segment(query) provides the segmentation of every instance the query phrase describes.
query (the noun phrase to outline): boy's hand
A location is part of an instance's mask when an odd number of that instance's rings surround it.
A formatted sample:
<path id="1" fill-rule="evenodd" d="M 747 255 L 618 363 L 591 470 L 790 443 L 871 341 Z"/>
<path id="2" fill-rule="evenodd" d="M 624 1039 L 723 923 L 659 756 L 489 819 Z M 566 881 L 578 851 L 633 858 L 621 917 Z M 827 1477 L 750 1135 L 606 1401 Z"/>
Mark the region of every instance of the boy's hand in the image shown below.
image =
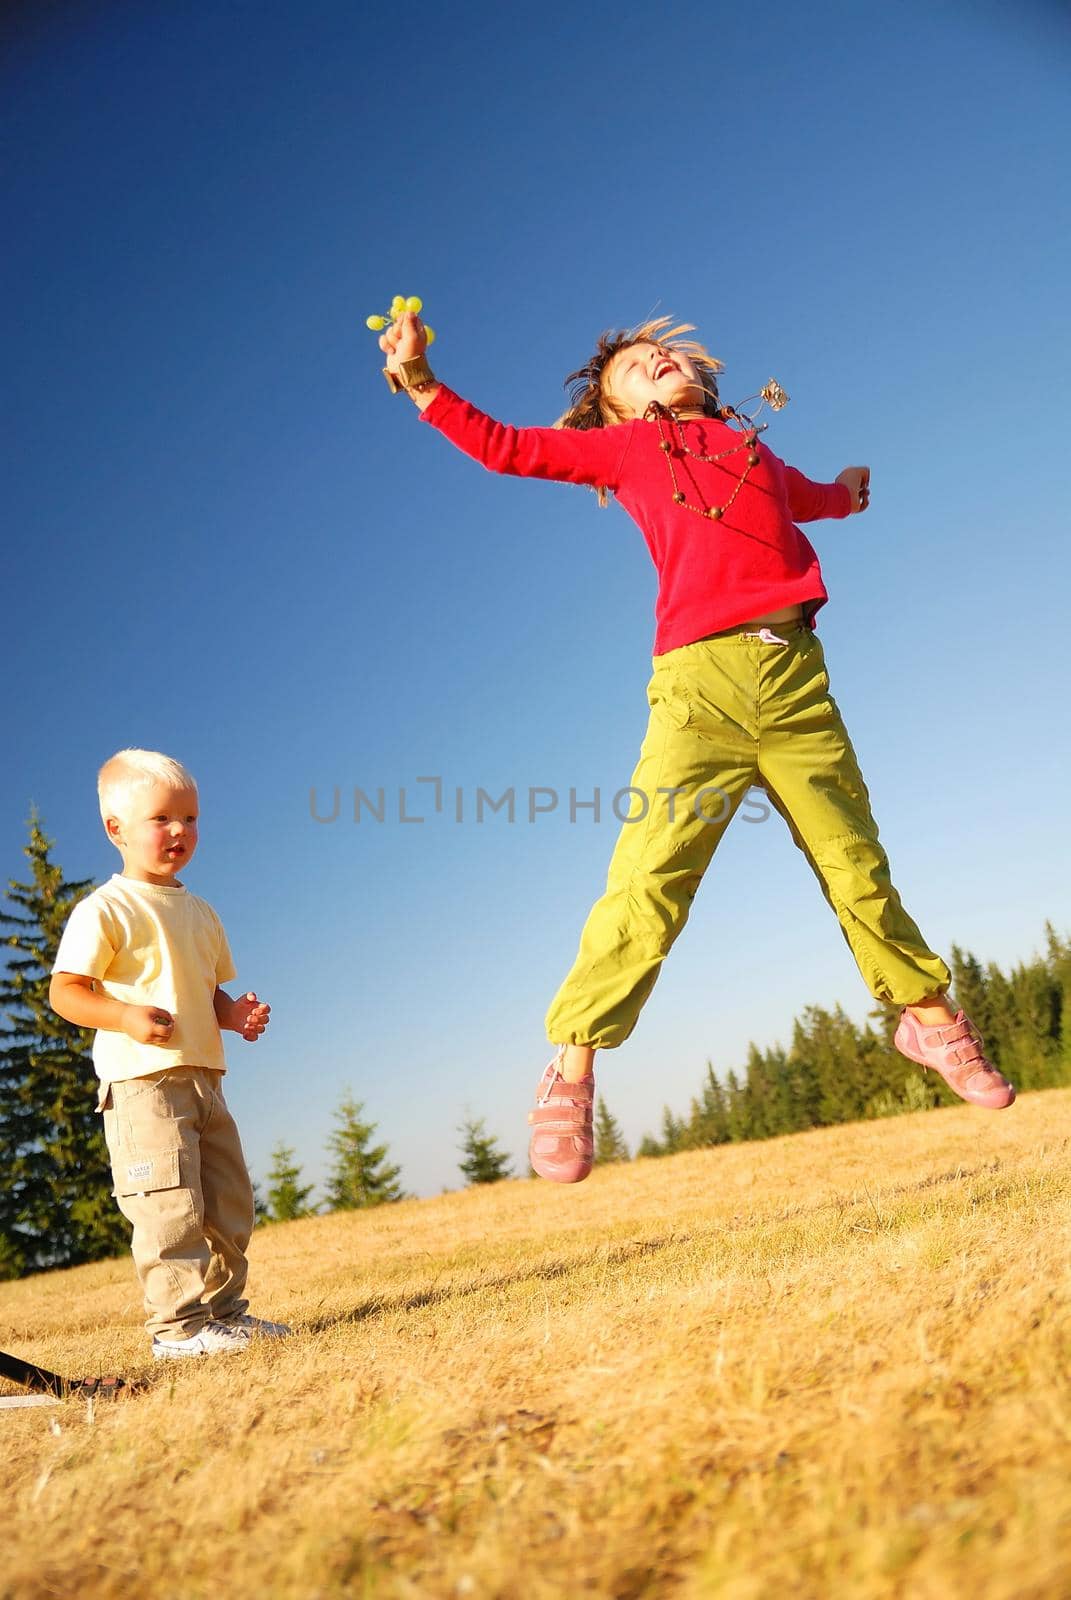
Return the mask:
<path id="1" fill-rule="evenodd" d="M 258 1000 L 254 992 L 250 992 L 232 1001 L 231 1027 L 249 1042 L 255 1042 L 265 1031 L 270 1018 L 270 1006 Z"/>
<path id="2" fill-rule="evenodd" d="M 407 312 L 393 323 L 379 338 L 379 347 L 387 355 L 386 367 L 392 372 L 396 371 L 401 362 L 416 358 L 423 354 L 427 347 L 427 336 L 422 322 L 417 314 Z"/>
<path id="3" fill-rule="evenodd" d="M 852 497 L 852 513 L 866 511 L 869 502 L 870 468 L 865 466 L 845 468 L 838 476 L 836 481 L 848 487 Z"/>
<path id="4" fill-rule="evenodd" d="M 124 1004 L 121 1015 L 121 1030 L 139 1043 L 153 1045 L 168 1045 L 174 1031 L 175 1023 L 171 1014 L 159 1007 Z"/>

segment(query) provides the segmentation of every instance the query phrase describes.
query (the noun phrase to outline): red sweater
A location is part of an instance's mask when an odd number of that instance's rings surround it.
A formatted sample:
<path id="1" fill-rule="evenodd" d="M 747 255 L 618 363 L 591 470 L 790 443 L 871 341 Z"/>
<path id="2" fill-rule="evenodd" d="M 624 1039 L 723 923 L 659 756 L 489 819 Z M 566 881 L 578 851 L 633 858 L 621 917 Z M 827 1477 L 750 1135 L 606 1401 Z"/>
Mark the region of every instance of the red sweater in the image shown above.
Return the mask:
<path id="1" fill-rule="evenodd" d="M 661 449 L 657 423 L 638 420 L 586 431 L 543 427 L 516 428 L 496 422 L 443 386 L 421 416 L 490 471 L 609 488 L 639 526 L 659 575 L 654 653 L 658 655 L 776 609 L 801 603 L 810 621 L 828 598 L 816 553 L 794 522 L 846 516 L 851 510 L 851 493 L 843 484 L 815 484 L 759 443 L 760 458 L 721 521 L 709 521 L 673 501 L 668 460 Z M 747 453 L 740 431 L 707 418 L 683 424 L 689 450 L 710 455 L 740 445 L 724 462 L 706 463 L 674 454 L 680 489 L 694 505 L 725 504 L 743 472 Z"/>

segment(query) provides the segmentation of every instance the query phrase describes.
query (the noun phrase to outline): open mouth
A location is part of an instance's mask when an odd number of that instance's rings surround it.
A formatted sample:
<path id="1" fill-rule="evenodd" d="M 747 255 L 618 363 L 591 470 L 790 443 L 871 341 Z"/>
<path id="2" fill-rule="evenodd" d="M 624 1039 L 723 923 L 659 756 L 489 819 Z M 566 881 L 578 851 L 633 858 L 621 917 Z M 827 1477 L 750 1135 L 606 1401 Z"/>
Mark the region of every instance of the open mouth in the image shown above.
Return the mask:
<path id="1" fill-rule="evenodd" d="M 656 365 L 653 375 L 654 381 L 658 382 L 670 372 L 680 372 L 676 364 L 667 358 L 663 358 Z"/>

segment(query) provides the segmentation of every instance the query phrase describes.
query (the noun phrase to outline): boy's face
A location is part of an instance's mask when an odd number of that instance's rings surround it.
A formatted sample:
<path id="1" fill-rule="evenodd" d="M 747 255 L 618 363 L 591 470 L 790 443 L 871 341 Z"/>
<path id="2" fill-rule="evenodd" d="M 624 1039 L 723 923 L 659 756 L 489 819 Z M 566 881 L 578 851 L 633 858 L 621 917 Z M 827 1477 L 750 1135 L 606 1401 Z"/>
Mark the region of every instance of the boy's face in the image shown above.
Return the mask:
<path id="1" fill-rule="evenodd" d="M 679 350 L 643 341 L 625 347 L 617 352 L 606 365 L 602 377 L 602 389 L 617 409 L 629 418 L 642 418 L 653 401 L 682 414 L 690 412 L 701 415 L 705 397 L 699 372 L 689 358 Z"/>
<path id="2" fill-rule="evenodd" d="M 122 819 L 112 816 L 105 819 L 108 836 L 122 852 L 125 876 L 158 885 L 168 885 L 178 882 L 178 873 L 193 856 L 198 842 L 198 795 L 194 788 L 173 789 L 161 783 L 148 788 L 137 789 L 130 803 L 129 815 Z"/>

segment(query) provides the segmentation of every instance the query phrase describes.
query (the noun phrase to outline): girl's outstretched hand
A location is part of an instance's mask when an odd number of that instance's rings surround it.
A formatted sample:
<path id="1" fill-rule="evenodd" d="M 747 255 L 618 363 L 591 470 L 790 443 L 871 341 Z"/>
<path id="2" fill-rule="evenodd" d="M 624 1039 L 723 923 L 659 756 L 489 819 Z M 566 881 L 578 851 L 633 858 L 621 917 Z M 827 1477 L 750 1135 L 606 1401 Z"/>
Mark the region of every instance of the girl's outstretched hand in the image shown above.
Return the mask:
<path id="1" fill-rule="evenodd" d="M 379 345 L 387 358 L 386 365 L 389 371 L 396 371 L 400 363 L 421 356 L 426 350 L 428 342 L 426 330 L 418 314 L 406 311 L 395 320 L 379 338 Z"/>
<path id="2" fill-rule="evenodd" d="M 837 476 L 837 482 L 845 485 L 851 493 L 853 513 L 865 511 L 869 503 L 870 470 L 868 466 L 846 468 Z"/>

